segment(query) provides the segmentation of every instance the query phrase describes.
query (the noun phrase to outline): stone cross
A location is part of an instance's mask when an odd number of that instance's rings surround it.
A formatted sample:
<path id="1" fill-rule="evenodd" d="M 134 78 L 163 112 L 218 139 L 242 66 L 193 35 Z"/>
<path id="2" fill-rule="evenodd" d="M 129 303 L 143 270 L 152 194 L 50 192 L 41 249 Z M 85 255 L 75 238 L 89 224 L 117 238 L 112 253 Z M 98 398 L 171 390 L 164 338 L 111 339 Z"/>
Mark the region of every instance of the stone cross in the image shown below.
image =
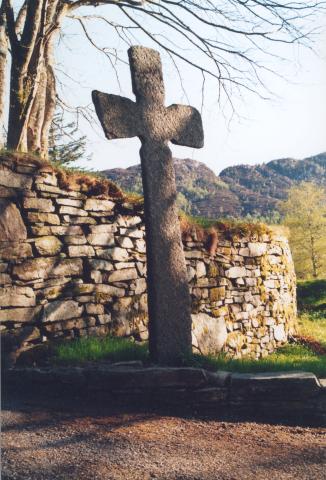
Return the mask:
<path id="1" fill-rule="evenodd" d="M 171 364 L 176 363 L 191 352 L 191 308 L 186 266 L 181 237 L 176 200 L 177 196 L 173 161 L 168 142 L 196 148 L 203 147 L 203 131 L 200 113 L 193 107 L 173 104 L 166 108 L 164 104 L 164 87 L 161 60 L 158 51 L 135 45 L 128 50 L 133 90 L 136 97 L 136 102 L 124 97 L 93 91 L 92 96 L 97 114 L 108 139 L 127 138 L 138 136 L 142 144 L 140 151 L 144 197 L 147 258 L 147 274 L 149 321 L 149 347 L 152 360 L 160 363 Z"/>

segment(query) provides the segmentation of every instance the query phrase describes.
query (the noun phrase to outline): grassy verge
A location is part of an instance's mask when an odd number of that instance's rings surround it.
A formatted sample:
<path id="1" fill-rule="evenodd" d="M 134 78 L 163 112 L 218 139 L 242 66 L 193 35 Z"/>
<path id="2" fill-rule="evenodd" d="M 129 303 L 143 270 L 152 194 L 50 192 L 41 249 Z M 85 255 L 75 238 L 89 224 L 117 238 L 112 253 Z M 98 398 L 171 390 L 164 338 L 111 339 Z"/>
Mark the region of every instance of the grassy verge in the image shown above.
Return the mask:
<path id="1" fill-rule="evenodd" d="M 326 348 L 326 280 L 320 279 L 322 280 L 299 282 L 297 290 L 299 315 L 298 317 L 299 327 L 299 334 L 304 337 L 311 338 L 320 343 L 322 347 Z"/>
<path id="2" fill-rule="evenodd" d="M 146 361 L 148 358 L 148 349 L 146 344 L 137 344 L 125 338 L 108 337 L 102 338 L 90 337 L 86 337 L 70 341 L 66 341 L 56 346 L 54 350 L 54 361 L 57 363 L 83 363 L 91 361 L 107 360 L 114 362 L 137 360 Z"/>

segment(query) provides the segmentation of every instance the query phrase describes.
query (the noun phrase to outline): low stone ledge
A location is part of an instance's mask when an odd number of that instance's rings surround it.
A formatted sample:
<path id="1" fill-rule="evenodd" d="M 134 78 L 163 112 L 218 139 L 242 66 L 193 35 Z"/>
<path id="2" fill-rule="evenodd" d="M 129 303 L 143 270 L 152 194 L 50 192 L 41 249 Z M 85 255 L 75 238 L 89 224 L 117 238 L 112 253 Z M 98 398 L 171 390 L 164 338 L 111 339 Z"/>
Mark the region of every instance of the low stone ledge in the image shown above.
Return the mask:
<path id="1" fill-rule="evenodd" d="M 322 388 L 319 381 L 313 373 L 307 372 L 274 372 L 270 373 L 242 374 L 236 373 L 231 376 L 231 402 L 235 403 L 240 402 L 250 402 L 260 400 L 272 400 L 293 401 L 304 400 L 319 395 Z"/>
<path id="2" fill-rule="evenodd" d="M 314 420 L 319 424 L 326 425 L 326 395 L 325 380 L 319 381 L 314 374 L 307 372 L 284 372 L 249 374 L 244 374 L 225 372 L 210 372 L 199 368 L 148 367 L 144 367 L 138 362 L 123 362 L 119 364 L 107 364 L 61 367 L 23 368 L 13 368 L 5 371 L 3 377 L 4 385 L 21 391 L 44 390 L 50 395 L 54 392 L 58 395 L 72 394 L 77 396 L 94 395 L 124 403 L 133 403 L 156 406 L 172 406 L 187 410 L 194 409 L 203 413 L 218 414 L 222 408 L 233 415 L 242 412 L 251 412 L 253 416 L 276 417 Z"/>

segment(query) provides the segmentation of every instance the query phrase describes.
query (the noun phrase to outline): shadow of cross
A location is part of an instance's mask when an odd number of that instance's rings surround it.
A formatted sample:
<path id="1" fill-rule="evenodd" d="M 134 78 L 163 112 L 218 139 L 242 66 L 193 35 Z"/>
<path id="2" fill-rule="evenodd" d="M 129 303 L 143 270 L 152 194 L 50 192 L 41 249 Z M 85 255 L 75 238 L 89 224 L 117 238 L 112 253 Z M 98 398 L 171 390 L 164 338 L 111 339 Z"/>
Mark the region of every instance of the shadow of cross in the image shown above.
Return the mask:
<path id="1" fill-rule="evenodd" d="M 169 141 L 176 144 L 197 148 L 203 147 L 203 131 L 201 117 L 198 111 L 193 107 L 174 104 L 166 108 L 164 104 L 164 86 L 160 54 L 154 50 L 135 45 L 128 50 L 133 89 L 136 99 L 136 103 L 127 98 L 94 91 L 92 95 L 97 114 L 108 139 L 127 138 L 138 136 L 142 144 L 140 151 L 144 199 L 147 254 L 147 274 L 149 321 L 149 347 L 152 360 L 161 363 L 176 363 L 191 352 L 191 308 L 186 266 L 182 245 L 176 200 L 177 196 L 173 161 L 171 151 L 168 146 Z"/>

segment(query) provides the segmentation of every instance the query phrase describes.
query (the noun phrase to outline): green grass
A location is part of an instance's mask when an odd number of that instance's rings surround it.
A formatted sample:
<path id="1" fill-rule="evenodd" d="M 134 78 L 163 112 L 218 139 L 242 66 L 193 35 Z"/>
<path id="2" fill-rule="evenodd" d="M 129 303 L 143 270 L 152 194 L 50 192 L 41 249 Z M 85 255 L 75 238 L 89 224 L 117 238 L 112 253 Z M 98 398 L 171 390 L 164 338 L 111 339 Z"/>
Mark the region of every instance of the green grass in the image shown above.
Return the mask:
<path id="1" fill-rule="evenodd" d="M 93 337 L 85 337 L 75 340 L 62 342 L 54 348 L 54 359 L 55 363 L 84 363 L 90 361 L 108 360 L 115 362 L 137 360 L 147 361 L 148 357 L 148 351 L 146 343 L 141 345 L 124 338 L 110 337 L 101 338 Z"/>
<path id="2" fill-rule="evenodd" d="M 212 370 L 221 370 L 244 373 L 264 372 L 291 371 L 297 370 L 310 372 L 314 373 L 318 376 L 322 377 L 326 376 L 326 356 L 319 356 L 313 353 L 308 347 L 297 344 L 290 344 L 278 349 L 279 350 L 267 357 L 255 360 L 249 358 L 237 359 L 230 359 L 223 355 L 215 357 L 196 355 L 195 354 L 188 364 Z"/>
<path id="3" fill-rule="evenodd" d="M 326 280 L 321 279 L 319 280 L 298 282 L 297 290 L 299 314 L 298 318 L 299 328 L 299 334 L 306 337 L 311 337 L 319 342 L 326 348 Z"/>
<path id="4" fill-rule="evenodd" d="M 326 376 L 326 356 L 319 356 L 313 353 L 309 348 L 302 345 L 295 344 L 291 344 L 281 348 L 273 354 L 258 361 L 249 358 L 239 359 L 230 359 L 222 354 L 218 356 L 205 356 L 194 354 L 188 359 L 184 361 L 184 365 L 215 370 L 237 371 L 242 373 L 249 372 L 288 371 L 294 370 L 309 371 L 314 373 L 318 376 Z M 80 364 L 92 361 L 108 360 L 114 362 L 137 360 L 142 360 L 145 364 L 149 362 L 148 348 L 146 344 L 137 344 L 128 339 L 108 337 L 104 338 L 89 337 L 62 343 L 55 348 L 55 363 L 74 364 Z"/>

